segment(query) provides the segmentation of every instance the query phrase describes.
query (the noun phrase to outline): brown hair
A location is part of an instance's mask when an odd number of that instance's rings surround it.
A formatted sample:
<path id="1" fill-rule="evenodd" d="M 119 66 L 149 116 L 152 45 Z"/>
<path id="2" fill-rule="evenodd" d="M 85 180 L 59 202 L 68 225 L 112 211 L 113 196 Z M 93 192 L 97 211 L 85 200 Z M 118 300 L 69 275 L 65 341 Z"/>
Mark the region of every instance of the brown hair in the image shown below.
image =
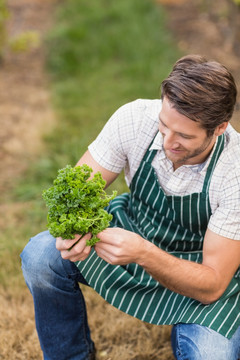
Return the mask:
<path id="1" fill-rule="evenodd" d="M 202 128 L 206 129 L 208 136 L 212 135 L 216 127 L 222 123 L 231 119 L 236 101 L 237 91 L 235 82 L 232 75 L 225 66 L 215 61 L 209 61 L 204 57 L 197 55 L 188 55 L 178 60 L 174 66 L 172 71 L 166 79 L 162 82 L 161 89 L 161 96 L 162 100 L 166 96 L 174 108 L 179 112 L 192 120 L 200 123 Z"/>

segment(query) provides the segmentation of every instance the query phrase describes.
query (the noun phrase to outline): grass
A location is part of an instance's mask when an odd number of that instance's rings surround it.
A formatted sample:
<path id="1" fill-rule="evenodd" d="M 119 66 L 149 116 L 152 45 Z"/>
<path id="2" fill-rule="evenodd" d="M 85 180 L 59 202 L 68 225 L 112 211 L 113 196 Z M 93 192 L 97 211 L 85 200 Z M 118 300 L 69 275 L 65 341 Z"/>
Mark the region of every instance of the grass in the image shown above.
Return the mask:
<path id="1" fill-rule="evenodd" d="M 166 15 L 162 7 L 149 0 L 113 1 L 84 0 L 80 2 L 75 0 L 67 0 L 57 7 L 55 24 L 46 39 L 47 57 L 47 67 L 50 75 L 52 99 L 53 104 L 58 121 L 55 129 L 45 137 L 46 151 L 36 162 L 31 164 L 25 178 L 17 189 L 16 194 L 17 198 L 24 201 L 36 199 L 40 200 L 42 189 L 47 187 L 56 176 L 58 169 L 68 164 L 74 165 L 87 148 L 88 144 L 95 138 L 107 120 L 117 108 L 127 102 L 140 98 L 159 98 L 159 88 L 161 82 L 169 72 L 172 65 L 180 55 L 169 32 L 166 28 Z M 123 175 L 114 185 L 121 193 L 125 188 Z"/>
<path id="2" fill-rule="evenodd" d="M 171 65 L 179 55 L 169 34 L 165 27 L 165 15 L 162 8 L 155 5 L 148 0 L 116 1 L 108 1 L 86 0 L 79 2 L 75 0 L 70 0 L 65 2 L 63 7 L 59 8 L 56 15 L 56 24 L 49 35 L 47 41 L 49 51 L 48 56 L 48 68 L 51 74 L 53 101 L 59 120 L 57 128 L 48 138 L 48 156 L 47 166 L 53 170 L 68 163 L 75 164 L 88 145 L 96 136 L 107 120 L 116 109 L 123 104 L 137 98 L 155 98 L 159 96 L 159 84 L 170 70 Z"/>
<path id="3" fill-rule="evenodd" d="M 74 165 L 87 148 L 88 144 L 95 138 L 107 120 L 118 107 L 137 98 L 159 98 L 159 85 L 169 72 L 172 65 L 180 55 L 167 29 L 166 15 L 162 7 L 149 0 L 123 0 L 119 1 L 107 0 L 66 0 L 59 3 L 56 10 L 54 26 L 48 34 L 45 42 L 47 57 L 46 69 L 49 73 L 53 106 L 57 119 L 54 129 L 46 132 L 44 139 L 44 149 L 39 157 L 30 163 L 27 171 L 17 183 L 13 193 L 5 195 L 6 205 L 1 212 L 0 257 L 0 286 L 16 297 L 21 296 L 21 289 L 26 289 L 21 273 L 19 255 L 28 238 L 46 227 L 46 210 L 41 197 L 42 191 L 50 185 L 57 174 L 57 170 L 67 164 Z M 120 193 L 126 190 L 123 175 L 110 187 L 116 189 Z M 157 357 L 152 353 L 149 359 L 171 359 L 158 349 Z M 102 352 L 108 353 L 110 334 L 106 331 L 105 342 Z M 122 352 L 123 359 L 134 359 L 135 355 L 127 355 L 126 349 L 119 348 Z M 123 334 L 127 321 L 124 316 L 118 332 Z M 133 326 L 142 327 L 149 334 L 147 326 L 138 322 Z M 129 354 L 131 354 L 133 344 L 129 335 Z M 143 348 L 143 357 L 135 357 L 135 359 L 147 359 Z M 160 334 L 162 330 L 158 327 L 154 334 Z M 103 306 L 99 299 L 95 306 Z M 92 318 L 92 328 L 96 325 L 96 321 Z M 92 295 L 90 302 L 95 301 L 96 296 Z M 99 344 L 104 338 L 100 336 Z M 149 348 L 154 345 L 150 341 Z M 155 342 L 159 342 L 155 335 Z"/>

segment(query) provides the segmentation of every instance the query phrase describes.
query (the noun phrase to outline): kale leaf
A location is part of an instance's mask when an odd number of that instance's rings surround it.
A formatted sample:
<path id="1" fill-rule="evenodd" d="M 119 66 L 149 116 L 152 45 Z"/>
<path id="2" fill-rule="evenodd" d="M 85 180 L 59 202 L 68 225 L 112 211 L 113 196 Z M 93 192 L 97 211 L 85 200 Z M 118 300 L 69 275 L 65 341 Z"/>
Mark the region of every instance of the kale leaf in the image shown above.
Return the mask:
<path id="1" fill-rule="evenodd" d="M 61 237 L 64 239 L 73 239 L 76 234 L 84 235 L 90 232 L 93 236 L 86 244 L 92 246 L 99 240 L 96 235 L 109 226 L 112 216 L 104 209 L 115 196 L 117 192 L 113 191 L 112 195 L 107 195 L 104 189 L 106 182 L 99 171 L 90 179 L 90 176 L 93 170 L 87 165 L 83 165 L 74 167 L 68 165 L 64 168 L 59 170 L 57 178 L 53 182 L 53 186 L 48 189 L 43 191 L 43 198 L 48 209 L 47 219 L 49 232 L 55 237 Z"/>

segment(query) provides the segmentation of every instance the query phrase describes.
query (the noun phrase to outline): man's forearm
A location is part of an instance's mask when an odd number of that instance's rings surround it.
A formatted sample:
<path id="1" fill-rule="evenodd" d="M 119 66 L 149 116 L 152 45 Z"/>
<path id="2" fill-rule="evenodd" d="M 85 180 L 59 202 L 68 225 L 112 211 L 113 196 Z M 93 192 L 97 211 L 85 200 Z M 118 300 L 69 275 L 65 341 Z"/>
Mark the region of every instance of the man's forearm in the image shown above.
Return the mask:
<path id="1" fill-rule="evenodd" d="M 221 295 L 218 284 L 219 282 L 218 275 L 214 269 L 208 266 L 207 266 L 186 260 L 180 259 L 158 248 L 147 240 L 145 243 L 145 250 L 140 258 L 138 262 L 151 276 L 165 287 L 173 291 L 181 294 L 185 296 L 193 298 L 205 304 L 211 303 L 218 299 Z"/>
<path id="2" fill-rule="evenodd" d="M 125 265 L 131 263 L 136 263 L 142 266 L 151 276 L 165 287 L 173 291 L 195 299 L 205 304 L 211 303 L 217 300 L 224 292 L 239 266 L 240 250 L 240 243 L 217 235 L 208 230 L 205 235 L 203 249 L 203 262 L 200 264 L 187 260 L 180 259 L 162 250 L 149 241 L 145 239 L 138 234 L 119 228 L 109 228 L 98 234 L 100 240 L 95 247 L 97 254 L 110 264 L 115 265 Z"/>

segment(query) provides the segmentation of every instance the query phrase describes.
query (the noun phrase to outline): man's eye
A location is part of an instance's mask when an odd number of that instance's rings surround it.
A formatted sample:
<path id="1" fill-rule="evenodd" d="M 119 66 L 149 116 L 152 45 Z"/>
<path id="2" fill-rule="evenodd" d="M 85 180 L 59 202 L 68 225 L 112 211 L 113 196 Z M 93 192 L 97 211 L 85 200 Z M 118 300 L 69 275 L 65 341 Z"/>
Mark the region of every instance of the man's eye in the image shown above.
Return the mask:
<path id="1" fill-rule="evenodd" d="M 180 134 L 181 137 L 185 139 L 190 139 L 192 138 L 188 136 L 183 134 Z"/>
<path id="2" fill-rule="evenodd" d="M 162 127 L 166 127 L 166 125 L 160 120 L 159 126 L 160 125 Z"/>

